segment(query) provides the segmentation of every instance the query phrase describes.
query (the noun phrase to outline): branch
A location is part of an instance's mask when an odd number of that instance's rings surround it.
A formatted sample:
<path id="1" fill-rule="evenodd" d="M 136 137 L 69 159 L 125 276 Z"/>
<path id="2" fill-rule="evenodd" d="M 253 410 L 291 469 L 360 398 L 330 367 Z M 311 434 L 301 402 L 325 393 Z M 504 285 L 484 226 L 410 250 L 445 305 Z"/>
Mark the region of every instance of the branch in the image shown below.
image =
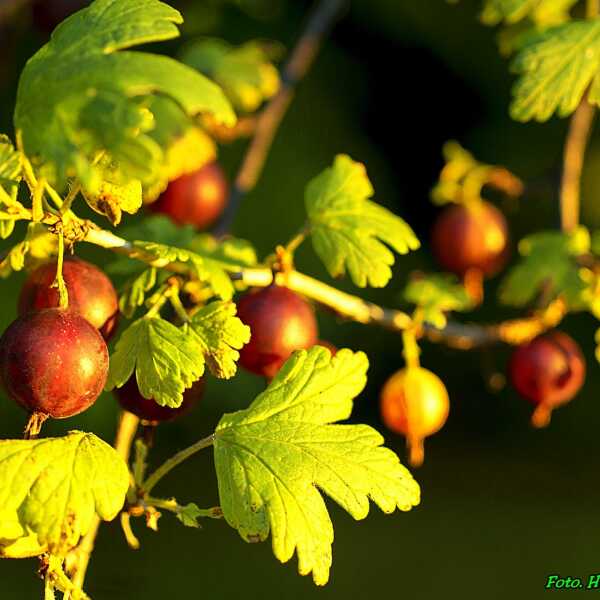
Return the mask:
<path id="1" fill-rule="evenodd" d="M 266 287 L 274 283 L 288 288 L 329 309 L 341 317 L 365 324 L 373 324 L 399 333 L 414 325 L 412 317 L 404 312 L 383 307 L 342 291 L 309 276 L 294 270 L 275 273 L 269 268 L 240 269 L 229 274 L 232 280 L 242 282 L 250 287 Z M 558 325 L 567 312 L 567 307 L 561 299 L 551 302 L 548 307 L 526 318 L 510 320 L 497 324 L 465 324 L 450 322 L 441 330 L 425 323 L 418 332 L 434 342 L 440 342 L 457 349 L 465 350 L 501 342 L 516 345 L 522 344 L 543 332 Z M 177 273 L 190 273 L 190 267 L 184 263 L 168 263 L 164 260 L 156 261 L 151 256 L 146 257 L 125 240 L 105 230 L 90 229 L 83 240 L 134 258 Z"/>
<path id="2" fill-rule="evenodd" d="M 590 135 L 595 114 L 595 108 L 588 100 L 588 92 L 586 92 L 571 119 L 563 156 L 563 174 L 561 184 L 560 197 L 561 229 L 566 232 L 571 232 L 578 226 L 580 207 L 580 185 L 585 151 Z"/>
<path id="3" fill-rule="evenodd" d="M 267 156 L 279 127 L 294 96 L 297 85 L 304 77 L 312 65 L 335 18 L 346 4 L 348 0 L 320 0 L 307 22 L 306 28 L 283 69 L 281 87 L 257 119 L 254 134 L 233 186 L 227 207 L 221 221 L 215 229 L 215 234 L 221 236 L 227 233 L 231 228 L 234 218 L 245 195 L 254 188 L 262 172 Z"/>
<path id="4" fill-rule="evenodd" d="M 80 542 L 76 550 L 77 558 L 73 583 L 77 590 L 82 590 L 91 555 L 93 551 L 96 539 L 101 521 L 96 514 L 91 526 L 87 533 Z M 132 414 L 126 411 L 122 411 L 120 415 L 114 446 L 118 454 L 128 463 L 132 444 L 136 434 L 139 422 L 138 418 Z"/>

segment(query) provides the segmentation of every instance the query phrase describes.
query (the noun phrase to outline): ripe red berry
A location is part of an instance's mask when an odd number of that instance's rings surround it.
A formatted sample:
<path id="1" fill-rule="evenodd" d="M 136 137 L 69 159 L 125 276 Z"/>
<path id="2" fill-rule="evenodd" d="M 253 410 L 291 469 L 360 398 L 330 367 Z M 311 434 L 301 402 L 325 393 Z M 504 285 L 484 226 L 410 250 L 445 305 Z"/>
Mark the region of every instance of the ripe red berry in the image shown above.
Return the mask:
<path id="1" fill-rule="evenodd" d="M 508 228 L 505 216 L 495 207 L 486 201 L 465 205 L 452 205 L 444 209 L 435 222 L 432 232 L 432 250 L 437 260 L 443 268 L 460 276 L 464 276 L 469 270 L 479 270 L 486 276 L 492 276 L 501 270 L 508 258 Z"/>
<path id="2" fill-rule="evenodd" d="M 49 34 L 64 20 L 73 13 L 85 7 L 89 2 L 89 0 L 36 0 L 32 6 L 32 16 L 34 24 L 38 30 Z"/>
<path id="3" fill-rule="evenodd" d="M 380 409 L 383 422 L 389 429 L 406 437 L 409 454 L 409 462 L 414 466 L 420 466 L 424 459 L 424 439 L 440 430 L 446 422 L 449 412 L 449 399 L 447 391 L 442 381 L 432 372 L 421 367 L 410 367 L 398 371 L 387 380 L 381 392 L 380 401 Z"/>
<path id="4" fill-rule="evenodd" d="M 15 321 L 8 327 L 0 340 L 0 375 L 9 396 L 32 413 L 40 413 L 56 418 L 66 418 L 82 412 L 93 404 L 102 391 L 107 377 L 109 360 L 107 347 L 99 332 L 80 315 L 72 311 L 52 308 L 26 314 Z"/>
<path id="5" fill-rule="evenodd" d="M 311 306 L 300 296 L 284 287 L 272 285 L 259 291 L 249 293 L 242 297 L 238 303 L 238 316 L 251 330 L 251 340 L 240 352 L 240 364 L 249 371 L 271 379 L 295 350 L 305 349 L 314 345 L 317 340 L 317 323 Z"/>
<path id="6" fill-rule="evenodd" d="M 79 313 L 89 322 L 100 331 L 104 338 L 108 340 L 116 329 L 118 318 L 118 300 L 116 292 L 109 278 L 99 269 L 94 265 L 74 257 L 69 257 L 64 259 L 63 270 L 63 275 L 69 296 L 69 309 Z M 21 291 L 18 304 L 19 315 L 23 315 L 31 311 L 59 307 L 59 293 L 57 288 L 52 287 L 56 274 L 57 265 L 54 261 L 40 266 L 30 274 Z"/>
<path id="7" fill-rule="evenodd" d="M 158 200 L 150 205 L 151 210 L 167 215 L 178 225 L 191 225 L 198 229 L 205 229 L 214 223 L 222 213 L 227 203 L 228 195 L 228 184 L 224 172 L 217 163 L 211 163 L 194 172 L 171 182 Z"/>
<path id="8" fill-rule="evenodd" d="M 563 332 L 555 331 L 540 336 L 515 350 L 509 364 L 509 377 L 516 391 L 537 406 L 532 416 L 532 424 L 537 427 L 543 427 L 549 423 L 552 410 L 561 405 L 568 402 L 577 394 L 584 382 L 586 369 L 585 360 L 577 343 L 569 336 Z"/>
<path id="9" fill-rule="evenodd" d="M 139 390 L 135 376 L 134 374 L 122 387 L 115 390 L 115 393 L 122 408 L 134 414 L 143 420 L 153 424 L 172 420 L 190 411 L 197 403 L 201 398 L 204 392 L 205 384 L 205 378 L 200 379 L 184 392 L 182 404 L 176 408 L 161 406 L 152 399 L 147 399 L 142 396 Z"/>

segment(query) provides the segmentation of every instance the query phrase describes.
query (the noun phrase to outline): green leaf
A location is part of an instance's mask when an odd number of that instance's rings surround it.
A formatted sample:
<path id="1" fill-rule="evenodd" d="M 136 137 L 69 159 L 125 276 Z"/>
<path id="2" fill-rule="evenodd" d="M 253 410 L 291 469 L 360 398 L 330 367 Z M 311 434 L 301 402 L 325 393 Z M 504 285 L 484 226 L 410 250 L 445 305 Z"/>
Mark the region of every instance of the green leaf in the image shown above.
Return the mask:
<path id="1" fill-rule="evenodd" d="M 418 306 L 423 312 L 423 320 L 441 329 L 445 327 L 447 322 L 446 313 L 452 311 L 466 311 L 473 307 L 473 303 L 464 287 L 455 276 L 444 274 L 432 274 L 416 278 L 409 282 L 404 291 L 405 300 Z"/>
<path id="2" fill-rule="evenodd" d="M 181 111 L 176 103 L 163 96 L 154 96 L 148 102 L 148 107 L 155 119 L 155 127 L 147 133 L 163 150 L 164 154 L 160 167 L 144 185 L 143 196 L 145 202 L 153 202 L 166 188 L 168 183 L 186 174 L 192 173 L 216 158 L 216 146 L 213 140 L 197 125 L 196 120 L 189 117 Z"/>
<path id="3" fill-rule="evenodd" d="M 131 318 L 137 309 L 144 304 L 146 293 L 153 289 L 156 284 L 156 268 L 150 267 L 142 272 L 127 285 L 125 290 L 121 295 L 119 299 L 119 309 L 127 318 Z"/>
<path id="4" fill-rule="evenodd" d="M 25 268 L 33 269 L 41 263 L 46 261 L 57 253 L 57 236 L 49 232 L 45 226 L 39 223 L 29 223 L 26 235 L 23 241 L 13 246 L 0 262 L 0 277 L 5 278 Z"/>
<path id="5" fill-rule="evenodd" d="M 528 17 L 536 24 L 557 24 L 569 19 L 569 10 L 576 4 L 577 0 L 485 0 L 481 18 L 483 23 L 494 26 L 502 22 L 509 24 L 514 24 Z"/>
<path id="6" fill-rule="evenodd" d="M 263 102 L 277 93 L 280 83 L 278 71 L 270 61 L 269 55 L 261 44 L 254 42 L 249 42 L 238 47 L 233 47 L 225 41 L 214 39 L 205 39 L 189 47 L 182 56 L 182 61 L 186 64 L 214 79 L 221 87 L 234 105 L 243 111 L 252 112 L 258 109 Z"/>
<path id="7" fill-rule="evenodd" d="M 210 370 L 216 377 L 228 379 L 235 375 L 237 368 L 236 362 L 239 358 L 238 350 L 250 341 L 250 328 L 242 323 L 236 315 L 236 305 L 232 302 L 212 302 L 199 310 L 192 318 L 190 325 L 197 337 Z"/>
<path id="8" fill-rule="evenodd" d="M 180 507 L 180 510 L 176 513 L 176 517 L 184 526 L 194 528 L 200 528 L 199 519 L 204 514 L 195 503 L 190 503 L 185 506 Z"/>
<path id="9" fill-rule="evenodd" d="M 228 101 L 218 86 L 194 70 L 166 56 L 126 50 L 133 46 L 175 38 L 183 18 L 178 11 L 157 0 L 96 0 L 89 7 L 73 15 L 56 29 L 50 41 L 28 62 L 20 78 L 15 115 L 15 126 L 22 134 L 24 149 L 51 182 L 61 186 L 68 177 L 79 177 L 87 191 L 94 192 L 103 180 L 104 168 L 95 162 L 100 152 L 117 164 L 125 180 L 153 181 L 163 164 L 164 151 L 151 134 L 157 120 L 144 100 L 158 94 L 169 99 L 188 117 L 208 112 L 218 121 L 231 125 L 235 122 L 235 116 Z"/>
<path id="10" fill-rule="evenodd" d="M 81 536 L 88 531 L 95 514 L 105 520 L 112 520 L 122 507 L 129 484 L 129 473 L 126 465 L 114 449 L 93 434 L 74 431 L 64 437 L 33 440 L 1 440 L 0 446 L 0 556 L 20 558 L 46 552 L 63 555 L 77 544 Z"/>
<path id="11" fill-rule="evenodd" d="M 227 272 L 239 270 L 240 267 L 219 259 L 215 261 L 209 253 L 202 254 L 177 247 L 152 242 L 134 241 L 134 248 L 141 250 L 144 254 L 154 256 L 155 265 L 160 266 L 175 262 L 188 262 L 192 264 L 194 273 L 198 280 L 211 288 L 215 296 L 219 297 L 224 300 L 230 300 L 234 293 L 234 287 Z M 135 253 L 131 255 L 135 257 Z"/>
<path id="12" fill-rule="evenodd" d="M 136 225 L 122 229 L 122 234 L 125 239 L 139 239 L 132 244 L 139 251 L 136 256 L 154 257 L 155 265 L 161 267 L 171 262 L 190 262 L 193 266 L 192 270 L 198 281 L 212 290 L 213 295 L 227 301 L 233 297 L 234 289 L 229 273 L 238 271 L 242 268 L 255 266 L 257 261 L 256 252 L 248 241 L 233 238 L 220 242 L 210 235 L 196 235 L 192 227 L 178 227 L 165 217 L 155 216 L 145 219 Z M 121 258 L 111 264 L 108 269 L 112 274 L 131 274 L 139 271 L 139 263 L 129 258 Z M 153 240 L 152 242 L 138 241 L 143 239 Z"/>
<path id="13" fill-rule="evenodd" d="M 582 304 L 582 294 L 585 288 L 585 284 L 580 275 L 580 270 L 575 258 L 590 251 L 590 238 L 588 230 L 581 227 L 571 234 L 564 234 L 560 232 L 542 232 L 523 239 L 519 245 L 519 251 L 523 258 L 519 263 L 509 270 L 500 287 L 500 300 L 505 304 L 516 306 L 523 306 L 533 301 L 537 295 L 548 286 L 551 297 L 563 296 L 572 309 L 580 308 Z"/>
<path id="14" fill-rule="evenodd" d="M 297 550 L 300 574 L 313 573 L 314 582 L 323 586 L 329 577 L 333 528 L 321 491 L 340 505 L 355 519 L 363 519 L 368 515 L 370 497 L 386 514 L 398 509 L 408 510 L 419 502 L 419 487 L 391 450 L 381 447 L 384 439 L 369 426 L 330 424 L 350 417 L 354 398 L 365 386 L 368 361 L 364 354 L 342 349 L 333 359 L 327 350 L 318 346 L 306 351 L 299 351 L 291 357 L 265 391 L 257 397 L 248 409 L 223 416 L 216 429 L 214 447 L 220 499 L 225 519 L 247 542 L 264 541 L 271 532 L 274 555 L 282 562 L 288 561 Z"/>
<path id="15" fill-rule="evenodd" d="M 561 117 L 569 116 L 576 109 L 586 89 L 592 84 L 589 99 L 593 104 L 600 104 L 600 79 L 598 75 L 600 67 L 600 19 L 574 21 L 554 27 L 531 39 L 518 54 L 512 65 L 512 69 L 521 76 L 513 88 L 513 101 L 511 107 L 511 115 L 517 121 L 527 121 L 533 119 L 546 122 L 555 112 Z"/>
<path id="16" fill-rule="evenodd" d="M 14 147 L 8 136 L 0 135 L 0 186 L 5 193 L 0 196 L 0 202 L 6 205 L 15 202 L 17 197 L 18 187 L 21 180 L 22 170 L 21 155 Z M 10 199 L 10 203 L 7 200 L 6 195 Z"/>
<path id="17" fill-rule="evenodd" d="M 419 242 L 410 227 L 399 217 L 368 199 L 374 194 L 364 166 L 345 155 L 339 155 L 331 168 L 325 170 L 308 184 L 305 194 L 305 202 L 310 224 L 313 247 L 333 277 L 343 276 L 347 269 L 354 283 L 361 288 L 367 286 L 384 287 L 393 275 L 390 266 L 394 264 L 395 257 L 386 244 L 402 255 L 419 247 Z"/>
<path id="18" fill-rule="evenodd" d="M 105 179 L 101 184 L 98 190 L 94 192 L 84 192 L 84 197 L 88 205 L 95 211 L 107 217 L 113 226 L 119 225 L 122 218 L 122 211 L 133 215 L 142 207 L 142 188 L 141 183 L 138 179 L 133 179 L 125 183 L 116 183 Z"/>
<path id="19" fill-rule="evenodd" d="M 243 267 L 255 267 L 258 261 L 256 251 L 251 242 L 238 238 L 227 238 L 221 241 L 209 234 L 199 234 L 194 237 L 189 246 L 192 251 L 206 259 L 211 259 L 223 264 L 223 267 L 236 271 Z"/>
<path id="20" fill-rule="evenodd" d="M 183 392 L 204 374 L 204 360 L 202 350 L 195 336 L 188 332 L 186 328 L 179 328 L 160 317 L 143 317 L 130 325 L 122 334 L 117 343 L 110 361 L 110 368 L 106 389 L 110 390 L 124 385 L 135 371 L 137 383 L 142 396 L 148 399 L 154 399 L 159 405 L 174 408 L 179 407 L 183 400 Z"/>

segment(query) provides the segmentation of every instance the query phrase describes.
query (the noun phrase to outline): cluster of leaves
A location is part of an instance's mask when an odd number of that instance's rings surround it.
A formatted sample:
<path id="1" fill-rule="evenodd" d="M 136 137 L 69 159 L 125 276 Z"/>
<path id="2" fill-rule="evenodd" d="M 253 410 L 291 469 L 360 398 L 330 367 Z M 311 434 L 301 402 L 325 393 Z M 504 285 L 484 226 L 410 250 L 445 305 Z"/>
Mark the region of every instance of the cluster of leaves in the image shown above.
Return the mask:
<path id="1" fill-rule="evenodd" d="M 18 219 L 30 220 L 25 238 L 11 249 L 0 266 L 4 276 L 57 254 L 57 234 L 41 223 L 41 207 L 65 228 L 83 226 L 69 205 L 63 209 L 59 192 L 80 190 L 89 206 L 118 226 L 124 213 L 136 213 L 144 202 L 153 201 L 169 181 L 215 157 L 215 145 L 202 127 L 205 117 L 232 126 L 236 118 L 231 105 L 250 112 L 278 91 L 279 76 L 264 45 L 252 43 L 236 48 L 212 39 L 190 46 L 184 54 L 185 65 L 164 56 L 129 50 L 136 45 L 177 37 L 181 14 L 158 0 L 97 0 L 60 26 L 47 44 L 30 60 L 22 74 L 15 113 L 18 149 L 5 137 L 0 137 L 0 236 L 9 237 Z M 352 401 L 364 388 L 368 363 L 364 354 L 341 350 L 336 357 L 318 347 L 293 355 L 266 390 L 245 410 L 222 418 L 213 437 L 221 506 L 225 519 L 248 541 L 264 540 L 271 534 L 275 556 L 285 562 L 297 551 L 300 571 L 323 585 L 328 579 L 333 528 L 320 491 L 330 496 L 357 520 L 367 516 L 370 498 L 386 512 L 409 509 L 419 502 L 419 487 L 378 433 L 367 426 L 335 424 L 351 415 Z M 128 277 L 119 300 L 120 311 L 133 321 L 124 329 L 111 356 L 107 390 L 121 387 L 134 375 L 142 395 L 165 407 L 180 407 L 184 391 L 208 370 L 217 377 L 227 379 L 236 373 L 240 349 L 249 341 L 250 329 L 237 318 L 233 295 L 243 287 L 231 275 L 258 263 L 251 244 L 234 238 L 223 241 L 175 226 L 163 217 L 150 217 L 122 230 L 131 252 L 110 266 L 111 273 Z M 70 583 L 62 571 L 62 561 L 91 527 L 94 515 L 110 521 L 122 509 L 132 478 L 124 461 L 110 447 L 90 433 L 73 432 L 63 438 L 0 441 L 0 556 L 22 557 L 49 553 L 57 589 L 69 590 Z M 334 278 L 348 273 L 356 286 L 385 286 L 391 277 L 396 252 L 402 255 L 420 244 L 407 223 L 371 199 L 374 192 L 363 165 L 343 155 L 306 186 L 307 231 L 315 249 Z M 193 526 L 203 513 L 194 503 L 183 507 L 164 501 L 185 525 Z M 441 311 L 461 308 L 449 286 L 444 303 L 426 306 L 426 315 L 439 323 Z M 21 180 L 26 179 L 33 200 L 31 210 L 17 200 Z M 161 317 L 162 305 L 170 299 L 177 317 L 168 319 Z M 186 313 L 179 294 L 194 299 L 195 308 Z M 56 210 L 47 203 L 46 193 L 56 203 Z"/>
<path id="2" fill-rule="evenodd" d="M 485 0 L 481 15 L 481 19 L 484 24 L 492 26 L 501 26 L 498 40 L 501 53 L 509 55 L 531 42 L 535 37 L 549 28 L 567 22 L 570 18 L 570 10 L 579 0 Z"/>
<path id="3" fill-rule="evenodd" d="M 275 95 L 280 86 L 279 74 L 272 62 L 274 51 L 265 44 L 249 42 L 238 47 L 234 47 L 225 41 L 217 39 L 206 39 L 189 46 L 181 56 L 182 62 L 205 74 L 218 83 L 236 108 L 246 112 L 253 112 L 265 101 Z"/>

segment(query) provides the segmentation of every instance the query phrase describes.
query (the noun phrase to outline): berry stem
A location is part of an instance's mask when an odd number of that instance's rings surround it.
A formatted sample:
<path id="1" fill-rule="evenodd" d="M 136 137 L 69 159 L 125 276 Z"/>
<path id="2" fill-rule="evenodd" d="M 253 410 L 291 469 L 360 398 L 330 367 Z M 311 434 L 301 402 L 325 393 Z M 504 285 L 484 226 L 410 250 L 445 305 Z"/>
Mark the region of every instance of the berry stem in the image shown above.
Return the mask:
<path id="1" fill-rule="evenodd" d="M 180 298 L 178 289 L 173 289 L 169 297 L 171 304 L 177 315 L 183 323 L 187 323 L 190 321 L 190 317 L 182 303 Z"/>
<path id="2" fill-rule="evenodd" d="M 143 484 L 140 492 L 143 494 L 149 494 L 159 481 L 173 469 L 193 455 L 202 450 L 213 445 L 215 438 L 215 433 L 182 450 L 166 461 L 149 476 Z"/>
<path id="3" fill-rule="evenodd" d="M 217 235 L 222 236 L 229 232 L 236 214 L 243 199 L 255 186 L 263 170 L 268 154 L 280 125 L 294 96 L 296 88 L 311 67 L 320 49 L 324 39 L 331 28 L 334 20 L 346 4 L 348 0 L 321 0 L 309 17 L 304 31 L 282 71 L 280 89 L 258 117 L 253 137 L 233 185 L 228 204 L 221 221 L 215 229 Z"/>
<path id="4" fill-rule="evenodd" d="M 424 440 L 410 435 L 407 439 L 407 447 L 409 455 L 409 462 L 411 466 L 415 467 L 419 467 L 423 465 L 424 461 Z"/>
<path id="5" fill-rule="evenodd" d="M 417 342 L 414 328 L 404 330 L 402 333 L 403 347 L 403 354 L 406 365 L 409 368 L 415 368 L 420 366 L 419 358 L 420 350 Z"/>
<path id="6" fill-rule="evenodd" d="M 35 222 L 41 222 L 44 217 L 44 209 L 43 200 L 45 188 L 45 181 L 42 179 L 36 181 L 33 189 L 32 200 L 32 220 Z"/>
<path id="7" fill-rule="evenodd" d="M 23 435 L 24 439 L 35 439 L 38 437 L 44 422 L 49 418 L 49 415 L 41 412 L 35 412 L 30 415 Z"/>
<path id="8" fill-rule="evenodd" d="M 81 190 L 81 185 L 78 183 L 74 183 L 70 189 L 64 202 L 60 208 L 61 215 L 65 215 L 71 208 L 73 202 Z"/>
<path id="9" fill-rule="evenodd" d="M 551 420 L 552 408 L 547 405 L 543 403 L 539 403 L 535 409 L 532 415 L 531 420 L 532 425 L 537 428 L 543 428 L 549 425 Z"/>
<path id="10" fill-rule="evenodd" d="M 63 309 L 67 309 L 69 304 L 69 296 L 63 275 L 64 253 L 64 235 L 61 228 L 57 235 L 58 235 L 58 251 L 56 277 L 52 286 L 58 288 L 59 294 L 59 307 Z"/>

